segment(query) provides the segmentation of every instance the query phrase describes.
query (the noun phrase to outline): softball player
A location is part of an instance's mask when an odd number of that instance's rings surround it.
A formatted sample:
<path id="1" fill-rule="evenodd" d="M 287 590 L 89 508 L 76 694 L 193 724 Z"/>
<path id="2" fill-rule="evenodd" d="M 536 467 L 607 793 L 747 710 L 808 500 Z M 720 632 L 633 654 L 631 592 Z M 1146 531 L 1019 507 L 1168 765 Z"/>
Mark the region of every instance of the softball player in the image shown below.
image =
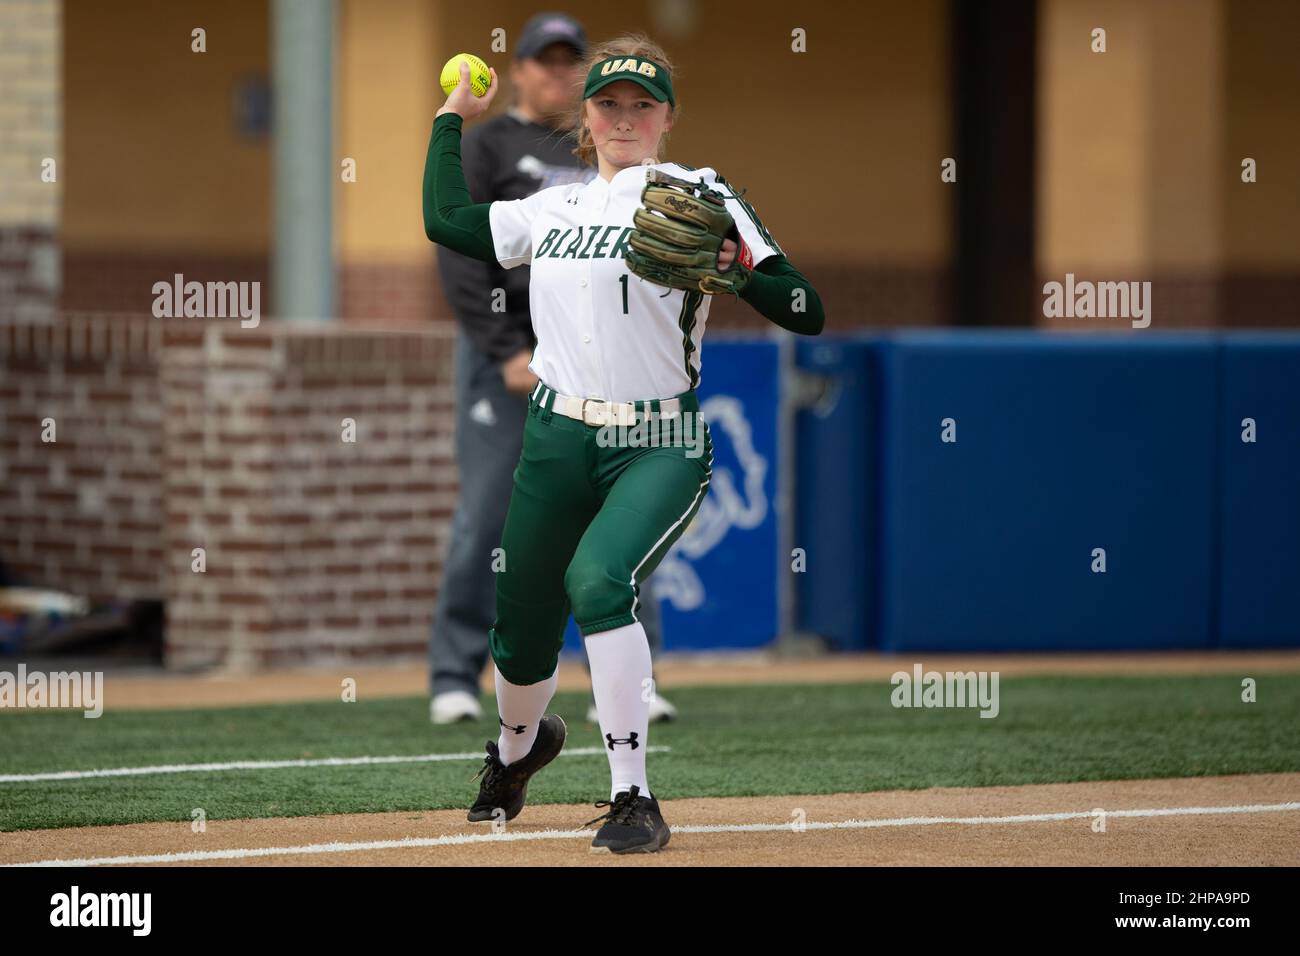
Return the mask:
<path id="1" fill-rule="evenodd" d="M 529 369 L 535 342 L 528 306 L 529 266 L 506 271 L 495 261 L 483 262 L 443 248 L 436 259 L 442 285 L 459 324 L 454 351 L 455 452 L 460 466 L 460 484 L 430 637 L 431 719 L 437 725 L 482 717 L 478 682 L 489 656 L 488 633 L 495 616 L 494 550 L 500 546 L 515 466 L 519 459 L 529 394 L 538 381 Z M 466 182 L 474 202 L 521 199 L 551 185 L 589 181 L 597 172 L 574 155 L 567 126 L 584 73 L 578 73 L 588 44 L 582 24 L 562 13 L 546 12 L 532 17 L 516 35 L 511 76 L 515 105 L 507 112 L 475 124 L 462 138 L 461 149 Z M 646 631 L 653 660 L 662 647 L 661 613 L 653 594 L 653 578 L 642 581 L 642 605 L 638 615 Z M 658 691 L 651 702 L 650 721 L 674 719 L 675 707 Z M 587 714 L 590 723 L 599 723 L 594 698 Z"/>
<path id="2" fill-rule="evenodd" d="M 586 58 L 576 154 L 599 171 L 589 183 L 551 186 L 521 200 L 473 204 L 466 187 L 460 156 L 461 125 L 489 108 L 498 86 L 494 69 L 488 94 L 478 99 L 471 92 L 468 66 L 434 121 L 423 182 L 424 222 L 430 241 L 508 269 L 531 263 L 530 303 L 537 343 L 530 367 L 540 380 L 532 394 L 502 542 L 505 568 L 497 575 L 497 613 L 489 633 L 501 733 L 487 748 L 479 794 L 468 820 L 514 819 L 524 805 L 529 778 L 561 751 L 567 730 L 559 716 L 544 714 L 554 692 L 564 627 L 571 612 L 584 638 L 611 776 L 610 797 L 591 848 L 615 853 L 658 851 L 670 836 L 646 776 L 648 710 L 653 688 L 649 647 L 638 616 L 639 588 L 692 519 L 710 484 L 711 446 L 695 394 L 710 294 L 648 282 L 628 267 L 634 221 L 648 177 L 660 174 L 715 188 L 725 196 L 729 237 L 706 256 L 715 275 L 701 289 L 732 285 L 759 312 L 790 331 L 816 335 L 824 325 L 820 298 L 784 255 L 748 203 L 734 195 L 716 170 L 658 161 L 663 139 L 672 125 L 677 103 L 665 52 L 642 36 L 628 36 L 591 48 Z M 671 423 L 666 440 L 630 440 L 638 425 Z"/>

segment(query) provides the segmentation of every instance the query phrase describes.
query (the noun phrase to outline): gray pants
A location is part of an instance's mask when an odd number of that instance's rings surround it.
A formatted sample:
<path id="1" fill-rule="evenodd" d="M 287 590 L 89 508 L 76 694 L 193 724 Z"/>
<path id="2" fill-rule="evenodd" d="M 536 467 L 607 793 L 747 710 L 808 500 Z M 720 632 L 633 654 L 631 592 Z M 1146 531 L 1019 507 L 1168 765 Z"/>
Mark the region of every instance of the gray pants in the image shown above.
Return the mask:
<path id="1" fill-rule="evenodd" d="M 460 494 L 452 521 L 449 546 L 435 612 L 430 648 L 432 694 L 462 690 L 478 696 L 480 676 L 488 660 L 488 631 L 495 619 L 495 576 L 492 570 L 492 550 L 499 548 L 513 484 L 513 474 L 521 453 L 528 398 L 507 391 L 498 365 L 475 348 L 461 335 L 455 344 L 455 451 L 460 471 Z M 643 581 L 639 618 L 645 629 L 653 656 L 663 645 L 659 604 L 654 598 L 652 580 Z"/>

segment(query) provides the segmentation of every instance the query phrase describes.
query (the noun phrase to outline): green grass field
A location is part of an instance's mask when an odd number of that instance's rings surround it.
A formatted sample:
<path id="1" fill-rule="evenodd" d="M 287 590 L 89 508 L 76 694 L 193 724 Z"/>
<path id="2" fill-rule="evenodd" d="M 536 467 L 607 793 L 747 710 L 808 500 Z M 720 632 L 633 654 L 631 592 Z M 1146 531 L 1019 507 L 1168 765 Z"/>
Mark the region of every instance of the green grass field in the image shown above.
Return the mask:
<path id="1" fill-rule="evenodd" d="M 981 720 L 976 710 L 893 709 L 888 683 L 680 688 L 670 695 L 683 715 L 678 723 L 652 728 L 651 745 L 672 748 L 650 756 L 650 783 L 662 798 L 817 793 L 1300 771 L 1300 673 L 1260 676 L 1257 704 L 1241 702 L 1240 676 L 1003 679 L 999 717 Z M 168 764 L 477 752 L 496 731 L 494 716 L 475 724 L 432 728 L 425 698 L 175 711 L 110 711 L 93 721 L 76 712 L 12 711 L 0 714 L 0 775 Z M 245 770 L 37 782 L 0 782 L 0 830 L 190 820 L 193 808 L 203 808 L 209 820 L 466 807 L 478 790 L 470 778 L 482 763 L 475 759 L 394 765 Z M 558 758 L 530 786 L 529 803 L 591 802 L 609 796 L 604 754 Z M 587 694 L 566 692 L 551 705 L 569 724 L 568 748 L 597 747 L 600 733 L 584 721 Z"/>

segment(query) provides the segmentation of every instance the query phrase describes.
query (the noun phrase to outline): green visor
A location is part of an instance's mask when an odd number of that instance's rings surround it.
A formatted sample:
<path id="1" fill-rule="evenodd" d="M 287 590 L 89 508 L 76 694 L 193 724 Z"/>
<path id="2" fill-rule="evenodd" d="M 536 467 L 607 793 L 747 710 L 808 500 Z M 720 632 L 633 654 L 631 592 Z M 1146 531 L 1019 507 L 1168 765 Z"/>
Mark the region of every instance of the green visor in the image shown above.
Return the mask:
<path id="1" fill-rule="evenodd" d="M 603 60 L 593 65 L 588 75 L 583 94 L 584 100 L 608 84 L 622 80 L 629 80 L 642 86 L 659 102 L 667 101 L 675 107 L 675 100 L 669 71 L 664 67 L 648 59 L 620 55 Z"/>

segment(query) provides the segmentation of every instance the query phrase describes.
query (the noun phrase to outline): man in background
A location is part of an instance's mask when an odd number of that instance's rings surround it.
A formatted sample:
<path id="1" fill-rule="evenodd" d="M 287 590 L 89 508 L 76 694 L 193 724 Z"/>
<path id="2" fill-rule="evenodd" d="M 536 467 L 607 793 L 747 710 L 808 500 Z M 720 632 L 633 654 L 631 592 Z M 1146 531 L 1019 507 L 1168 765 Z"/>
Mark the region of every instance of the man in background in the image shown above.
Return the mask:
<path id="1" fill-rule="evenodd" d="M 437 725 L 480 718 L 479 681 L 489 655 L 488 631 L 495 618 L 495 577 L 492 572 L 493 550 L 499 547 L 522 443 L 528 396 L 538 380 L 528 368 L 536 342 L 529 312 L 529 266 L 508 270 L 440 248 L 437 257 L 441 280 L 460 327 L 455 349 L 456 454 L 460 470 L 460 489 L 431 636 L 431 720 Z M 472 200 L 476 203 L 520 199 L 549 186 L 590 180 L 597 171 L 581 165 L 572 152 L 575 142 L 567 127 L 583 77 L 578 62 L 587 49 L 582 25 L 562 13 L 541 13 L 529 20 L 516 42 L 510 76 L 516 99 L 509 111 L 474 126 L 462 136 L 462 164 Z M 662 646 L 659 606 L 647 580 L 640 615 L 653 652 Z M 650 720 L 672 719 L 676 710 L 656 692 Z M 505 311 L 492 311 L 495 289 L 505 290 Z M 587 719 L 595 721 L 594 704 Z"/>

